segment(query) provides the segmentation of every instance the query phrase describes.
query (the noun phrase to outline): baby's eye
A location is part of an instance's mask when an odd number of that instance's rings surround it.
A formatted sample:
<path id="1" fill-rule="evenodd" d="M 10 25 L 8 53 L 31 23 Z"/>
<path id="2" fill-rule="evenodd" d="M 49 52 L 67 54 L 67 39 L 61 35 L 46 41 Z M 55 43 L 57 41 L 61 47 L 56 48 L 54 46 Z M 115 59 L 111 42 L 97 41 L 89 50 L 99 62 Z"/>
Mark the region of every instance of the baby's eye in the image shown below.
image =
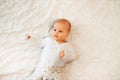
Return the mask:
<path id="1" fill-rule="evenodd" d="M 58 31 L 61 33 L 62 33 L 62 31 Z"/>

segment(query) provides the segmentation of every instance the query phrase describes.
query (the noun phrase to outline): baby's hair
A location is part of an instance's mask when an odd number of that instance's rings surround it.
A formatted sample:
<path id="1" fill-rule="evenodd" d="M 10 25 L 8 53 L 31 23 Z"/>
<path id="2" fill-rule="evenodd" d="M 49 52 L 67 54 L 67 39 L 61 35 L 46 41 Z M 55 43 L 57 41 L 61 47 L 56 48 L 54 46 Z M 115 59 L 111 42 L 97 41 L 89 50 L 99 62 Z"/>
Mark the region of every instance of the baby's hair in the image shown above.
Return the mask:
<path id="1" fill-rule="evenodd" d="M 69 31 L 68 29 L 69 33 L 71 29 L 71 24 L 68 20 L 64 19 L 58 19 L 54 21 L 51 27 L 50 27 L 48 32 L 50 32 L 50 31 L 54 26 L 55 23 L 60 22 L 61 22 L 67 25 L 68 27 L 69 25 Z"/>

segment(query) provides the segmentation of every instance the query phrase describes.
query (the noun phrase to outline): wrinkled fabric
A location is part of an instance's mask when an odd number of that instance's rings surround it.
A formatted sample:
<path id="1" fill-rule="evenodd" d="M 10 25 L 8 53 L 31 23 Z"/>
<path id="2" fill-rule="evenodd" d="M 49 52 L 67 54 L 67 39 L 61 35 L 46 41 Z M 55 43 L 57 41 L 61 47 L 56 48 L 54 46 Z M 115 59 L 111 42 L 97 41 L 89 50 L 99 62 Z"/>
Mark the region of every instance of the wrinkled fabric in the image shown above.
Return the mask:
<path id="1" fill-rule="evenodd" d="M 40 62 L 37 67 L 34 75 L 34 80 L 38 80 L 40 79 L 47 80 L 45 79 L 52 80 L 66 80 L 66 75 L 64 73 L 66 64 L 71 61 L 75 59 L 76 57 L 76 55 L 71 45 L 69 45 L 71 44 L 67 42 L 62 44 L 58 44 L 55 40 L 50 37 L 47 37 L 43 39 L 43 44 L 44 46 L 43 51 L 41 55 Z M 64 51 L 65 55 L 61 60 L 59 57 L 60 51 Z"/>

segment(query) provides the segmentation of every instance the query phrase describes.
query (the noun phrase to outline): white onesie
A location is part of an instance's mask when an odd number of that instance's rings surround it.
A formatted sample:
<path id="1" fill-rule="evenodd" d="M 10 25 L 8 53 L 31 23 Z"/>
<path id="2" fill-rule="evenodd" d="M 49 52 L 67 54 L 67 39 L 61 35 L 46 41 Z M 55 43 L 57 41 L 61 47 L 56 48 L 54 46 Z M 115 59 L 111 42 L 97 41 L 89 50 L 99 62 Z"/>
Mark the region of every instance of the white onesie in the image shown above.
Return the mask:
<path id="1" fill-rule="evenodd" d="M 36 69 L 33 80 L 67 80 L 64 73 L 65 64 L 70 61 L 74 60 L 76 57 L 76 53 L 75 53 L 73 48 L 72 47 L 69 42 L 64 43 L 62 44 L 58 44 L 53 38 L 49 37 L 45 37 L 42 41 L 44 45 L 44 46 L 40 59 L 40 61 Z M 65 54 L 63 58 L 61 60 L 59 57 L 60 51 L 64 51 Z"/>

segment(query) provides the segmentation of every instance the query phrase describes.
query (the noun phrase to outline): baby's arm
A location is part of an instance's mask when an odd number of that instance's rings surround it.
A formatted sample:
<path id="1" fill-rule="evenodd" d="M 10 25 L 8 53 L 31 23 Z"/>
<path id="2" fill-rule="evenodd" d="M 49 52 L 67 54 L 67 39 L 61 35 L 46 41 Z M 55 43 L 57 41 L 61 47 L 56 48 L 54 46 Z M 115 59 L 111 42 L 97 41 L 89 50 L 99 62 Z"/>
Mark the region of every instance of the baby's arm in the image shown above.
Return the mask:
<path id="1" fill-rule="evenodd" d="M 78 56 L 75 50 L 71 44 L 68 44 L 68 45 L 64 47 L 64 51 L 66 59 L 65 61 L 66 63 L 70 63 L 74 61 L 78 58 Z"/>

